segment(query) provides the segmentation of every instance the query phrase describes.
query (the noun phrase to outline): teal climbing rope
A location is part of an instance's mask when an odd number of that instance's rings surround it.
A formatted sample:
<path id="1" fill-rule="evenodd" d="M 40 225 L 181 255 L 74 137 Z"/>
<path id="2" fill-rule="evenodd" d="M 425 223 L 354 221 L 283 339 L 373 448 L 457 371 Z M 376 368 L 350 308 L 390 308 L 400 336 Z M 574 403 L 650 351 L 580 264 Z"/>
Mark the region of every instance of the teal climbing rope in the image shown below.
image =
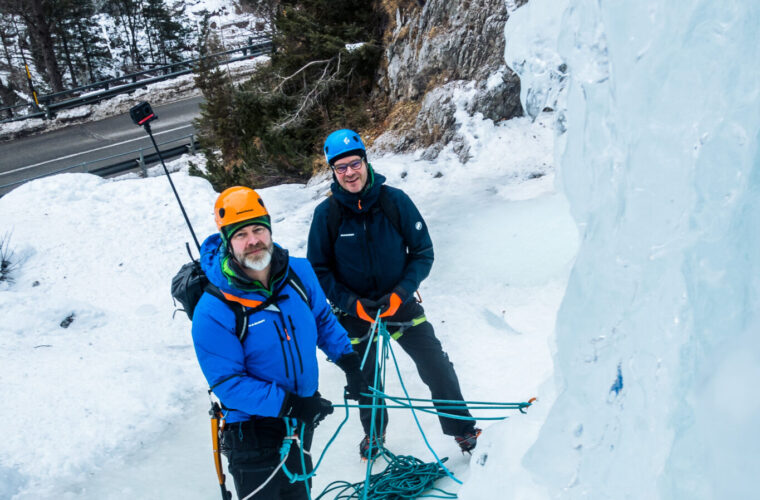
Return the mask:
<path id="1" fill-rule="evenodd" d="M 416 457 L 395 455 L 380 444 L 378 457 L 382 457 L 388 464 L 383 471 L 372 475 L 373 460 L 368 460 L 364 481 L 356 482 L 336 481 L 330 484 L 313 500 L 322 500 L 333 494 L 332 500 L 381 500 L 423 498 L 439 498 L 450 499 L 457 498 L 456 494 L 434 487 L 435 482 L 446 476 L 458 483 L 462 483 L 445 467 L 446 457 L 440 459 L 429 443 L 416 414 L 417 411 L 436 414 L 444 417 L 468 420 L 504 420 L 507 416 L 491 417 L 468 417 L 446 413 L 445 410 L 460 410 L 465 406 L 471 410 L 518 410 L 523 413 L 533 403 L 534 399 L 520 403 L 508 403 L 411 398 L 404 384 L 395 354 L 391 346 L 391 337 L 385 325 L 378 316 L 370 331 L 368 338 L 376 341 L 376 359 L 374 376 L 372 382 L 371 394 L 363 394 L 371 399 L 371 404 L 350 404 L 344 399 L 344 404 L 333 405 L 346 409 L 344 418 L 324 448 L 317 462 L 309 473 L 297 474 L 290 471 L 284 463 L 294 442 L 300 443 L 305 429 L 302 423 L 298 437 L 289 419 L 286 419 L 287 435 L 280 451 L 282 470 L 291 482 L 304 481 L 307 497 L 312 500 L 308 480 L 315 475 L 326 453 L 349 418 L 349 408 L 372 408 L 369 455 L 372 456 L 372 448 L 383 441 L 378 439 L 375 424 L 376 412 L 383 409 L 403 409 L 411 411 L 418 429 L 428 449 L 435 458 L 435 462 L 425 463 Z M 404 396 L 392 396 L 374 387 L 385 387 L 387 359 L 392 360 Z M 361 367 L 365 365 L 373 341 L 369 341 L 362 358 Z M 306 470 L 305 454 L 303 447 L 299 446 L 302 470 Z M 379 428 L 384 428 L 382 413 Z M 391 403 L 380 403 L 382 399 Z"/>
<path id="2" fill-rule="evenodd" d="M 321 500 L 328 497 L 334 500 L 366 499 L 379 500 L 388 500 L 422 498 L 437 498 L 454 499 L 458 497 L 454 494 L 434 487 L 434 482 L 447 475 L 437 462 L 425 463 L 417 458 L 410 456 L 398 456 L 391 453 L 387 449 L 383 449 L 382 454 L 388 465 L 383 471 L 370 475 L 369 480 L 352 483 L 344 481 L 336 481 L 328 485 L 325 489 L 315 500 Z"/>

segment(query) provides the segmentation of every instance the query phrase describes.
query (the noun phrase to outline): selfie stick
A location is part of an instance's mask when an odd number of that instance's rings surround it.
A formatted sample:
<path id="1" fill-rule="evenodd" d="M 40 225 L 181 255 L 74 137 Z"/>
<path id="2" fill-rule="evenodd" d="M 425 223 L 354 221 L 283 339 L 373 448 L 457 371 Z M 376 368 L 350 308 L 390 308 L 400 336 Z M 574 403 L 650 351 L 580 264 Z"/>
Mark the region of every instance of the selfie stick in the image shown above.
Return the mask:
<path id="1" fill-rule="evenodd" d="M 157 117 L 148 102 L 142 102 L 130 109 L 130 115 L 134 123 L 139 126 L 143 126 L 148 134 L 157 153 L 167 178 L 170 184 L 178 203 L 184 218 L 190 231 L 197 248 L 200 250 L 200 245 L 179 196 L 168 170 L 165 164 L 151 130 L 150 122 L 158 118 Z"/>

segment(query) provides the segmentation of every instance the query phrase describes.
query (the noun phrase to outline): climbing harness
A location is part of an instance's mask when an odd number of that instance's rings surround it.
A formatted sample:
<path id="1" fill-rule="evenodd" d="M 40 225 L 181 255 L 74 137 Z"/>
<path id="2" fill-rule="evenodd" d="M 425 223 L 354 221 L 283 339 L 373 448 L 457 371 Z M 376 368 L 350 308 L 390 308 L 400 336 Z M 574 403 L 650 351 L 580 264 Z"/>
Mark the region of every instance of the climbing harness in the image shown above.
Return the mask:
<path id="1" fill-rule="evenodd" d="M 390 337 L 394 340 L 398 340 L 403 335 L 407 329 L 414 327 L 426 322 L 427 320 L 426 316 L 422 315 L 409 321 L 401 322 L 391 322 L 389 321 L 384 323 L 387 329 L 398 328 L 392 333 L 390 333 Z M 350 338 L 351 345 L 356 345 L 366 341 L 373 336 L 374 329 L 371 326 L 363 337 Z M 373 342 L 377 343 L 377 335 L 374 335 Z"/>
<path id="2" fill-rule="evenodd" d="M 301 440 L 299 437 L 291 433 L 289 426 L 287 426 L 287 432 L 280 450 L 280 458 L 281 460 L 278 465 L 273 471 L 268 478 L 253 491 L 241 500 L 248 500 L 250 499 L 264 488 L 273 479 L 280 469 L 285 468 L 285 463 L 289 455 L 291 446 L 293 442 L 296 442 L 301 450 L 301 458 L 303 470 L 305 470 L 305 464 L 304 453 L 308 453 L 303 450 L 300 444 Z M 308 482 L 304 480 L 305 488 L 306 486 L 307 495 L 310 499 L 310 492 Z M 285 419 L 286 423 L 290 419 Z"/>

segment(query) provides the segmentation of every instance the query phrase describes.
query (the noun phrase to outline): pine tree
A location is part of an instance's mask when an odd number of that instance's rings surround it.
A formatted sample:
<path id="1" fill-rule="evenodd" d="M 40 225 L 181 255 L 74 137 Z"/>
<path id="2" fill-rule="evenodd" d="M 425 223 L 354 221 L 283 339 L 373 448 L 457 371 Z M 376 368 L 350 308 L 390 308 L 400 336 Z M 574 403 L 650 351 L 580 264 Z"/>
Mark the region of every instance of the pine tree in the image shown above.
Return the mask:
<path id="1" fill-rule="evenodd" d="M 274 41 L 276 49 L 269 65 L 235 90 L 233 111 L 239 137 L 236 155 L 226 149 L 221 140 L 212 144 L 222 150 L 222 157 L 236 157 L 235 164 L 209 164 L 209 175 L 221 178 L 232 178 L 230 182 L 262 186 L 289 180 L 304 180 L 313 173 L 313 167 L 321 157 L 320 150 L 323 139 L 332 129 L 347 127 L 359 128 L 368 121 L 366 108 L 381 53 L 380 38 L 384 20 L 371 3 L 354 0 L 282 0 L 274 22 L 276 30 Z M 349 51 L 347 44 L 363 43 L 362 47 Z M 215 185 L 219 190 L 227 185 Z"/>
<path id="2" fill-rule="evenodd" d="M 3 16 L 0 16 L 0 45 L 2 45 L 2 53 L 0 59 L 0 72 L 5 72 L 9 76 L 4 84 L 0 79 L 0 97 L 3 107 L 15 105 L 20 100 L 14 91 L 21 80 L 21 76 L 20 67 L 14 62 L 16 37 L 17 33 L 12 22 Z"/>
<path id="3" fill-rule="evenodd" d="M 153 39 L 153 44 L 157 49 L 163 64 L 167 64 L 183 60 L 186 52 L 190 51 L 190 29 L 186 27 L 187 23 L 187 18 L 184 13 L 184 5 L 171 9 L 166 5 L 165 0 L 146 0 L 143 9 L 143 14 L 148 25 L 149 37 Z"/>
<path id="4" fill-rule="evenodd" d="M 0 68 L 4 69 L 12 73 L 15 69 L 11 54 L 14 51 L 13 46 L 16 35 L 17 34 L 14 25 L 4 16 L 0 16 L 0 43 L 2 46 L 2 58 L 0 58 Z"/>
<path id="5" fill-rule="evenodd" d="M 36 65 L 46 77 L 47 83 L 54 92 L 63 90 L 63 82 L 55 46 L 55 41 L 53 35 L 54 27 L 57 20 L 54 15 L 58 8 L 59 0 L 0 0 L 0 11 L 18 17 L 23 21 L 29 40 L 28 46 L 32 49 L 32 55 Z"/>
<path id="6" fill-rule="evenodd" d="M 200 60 L 195 70 L 195 84 L 203 93 L 205 100 L 201 105 L 201 117 L 195 121 L 200 143 L 204 148 L 207 161 L 208 178 L 215 185 L 231 185 L 241 169 L 239 153 L 239 135 L 235 118 L 233 97 L 234 89 L 226 73 L 220 69 L 217 58 L 207 56 L 219 51 L 220 46 L 218 40 L 209 28 L 209 16 L 206 12 L 200 24 L 199 48 Z M 221 159 L 214 153 L 215 148 L 221 152 Z"/>
<path id="7" fill-rule="evenodd" d="M 107 70 L 111 66 L 110 55 L 106 47 L 106 42 L 102 37 L 99 26 L 94 18 L 96 14 L 96 7 L 93 0 L 58 0 L 58 8 L 54 15 L 57 20 L 54 31 L 59 42 L 58 47 L 68 68 L 72 86 L 77 86 L 87 81 L 94 82 L 99 71 Z"/>
<path id="8" fill-rule="evenodd" d="M 15 105 L 18 99 L 14 91 L 12 86 L 12 82 L 9 82 L 7 86 L 0 77 L 0 107 L 7 107 Z M 8 113 L 8 116 L 0 116 L 0 119 L 12 117 L 12 114 Z"/>
<path id="9" fill-rule="evenodd" d="M 138 37 L 140 36 L 141 20 L 141 0 L 105 0 L 104 5 L 104 11 L 111 15 L 124 32 L 129 53 L 131 64 L 124 69 L 127 71 L 138 70 L 141 66 L 142 62 L 144 58 L 138 46 Z"/>
<path id="10" fill-rule="evenodd" d="M 96 17 L 98 12 L 94 3 L 90 2 L 81 2 L 80 20 L 74 27 L 76 45 L 81 56 L 82 62 L 90 83 L 105 79 L 114 65 L 108 46 L 109 41 L 103 38 L 101 28 Z"/>

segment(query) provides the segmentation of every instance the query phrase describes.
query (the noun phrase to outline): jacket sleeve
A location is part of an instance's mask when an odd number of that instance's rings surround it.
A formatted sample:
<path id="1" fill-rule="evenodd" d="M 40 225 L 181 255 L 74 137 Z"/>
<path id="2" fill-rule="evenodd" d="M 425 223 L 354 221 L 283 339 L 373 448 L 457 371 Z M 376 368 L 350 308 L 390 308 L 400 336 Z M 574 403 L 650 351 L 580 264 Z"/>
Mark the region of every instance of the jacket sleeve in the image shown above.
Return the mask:
<path id="1" fill-rule="evenodd" d="M 434 259 L 433 245 L 425 221 L 417 208 L 410 198 L 402 190 L 396 190 L 396 199 L 400 213 L 400 226 L 408 251 L 407 262 L 401 279 L 398 284 L 410 296 L 418 289 L 422 281 L 429 275 Z"/>
<path id="2" fill-rule="evenodd" d="M 196 354 L 202 371 L 209 385 L 226 407 L 254 415 L 278 417 L 286 395 L 286 391 L 274 383 L 251 376 L 246 372 L 243 347 L 236 335 L 234 327 L 235 323 L 234 313 L 225 303 L 207 293 L 202 296 L 194 312 L 192 327 L 192 335 Z"/>
<path id="3" fill-rule="evenodd" d="M 346 354 L 354 351 L 344 327 L 338 322 L 329 305 L 315 273 L 308 261 L 303 261 L 304 266 L 299 266 L 298 273 L 309 293 L 310 302 L 317 329 L 317 346 L 334 362 Z"/>
<path id="4" fill-rule="evenodd" d="M 330 239 L 328 228 L 328 199 L 319 204 L 315 210 L 309 232 L 307 250 L 307 258 L 315 272 L 324 293 L 334 305 L 343 311 L 351 311 L 356 301 L 359 297 L 336 279 L 333 269 L 334 269 L 335 256 L 333 243 Z"/>

